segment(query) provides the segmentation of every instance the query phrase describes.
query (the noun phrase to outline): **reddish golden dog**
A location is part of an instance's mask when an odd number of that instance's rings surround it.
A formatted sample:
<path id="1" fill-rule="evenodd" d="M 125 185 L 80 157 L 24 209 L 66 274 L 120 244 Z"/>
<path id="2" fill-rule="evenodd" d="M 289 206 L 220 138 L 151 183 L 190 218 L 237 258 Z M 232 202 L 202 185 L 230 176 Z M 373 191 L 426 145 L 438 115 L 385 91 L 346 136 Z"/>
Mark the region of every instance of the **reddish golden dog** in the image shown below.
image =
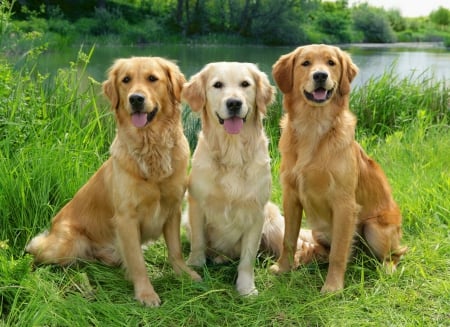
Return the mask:
<path id="1" fill-rule="evenodd" d="M 290 270 L 296 264 L 293 260 L 304 210 L 311 230 L 309 241 L 311 246 L 300 251 L 298 261 L 307 262 L 313 258 L 328 258 L 329 268 L 322 292 L 343 290 L 345 272 L 355 234 L 362 236 L 374 255 L 393 271 L 407 248 L 400 246 L 401 234 L 401 213 L 391 194 L 391 190 L 386 177 L 379 165 L 369 157 L 355 140 L 356 119 L 349 109 L 350 83 L 359 71 L 347 54 L 336 47 L 323 45 L 311 45 L 298 48 L 292 52 L 280 57 L 273 67 L 273 76 L 284 96 L 283 103 L 286 113 L 281 122 L 282 132 L 279 144 L 281 155 L 281 180 L 283 191 L 283 206 L 285 218 L 285 231 L 282 255 L 271 269 L 275 274 Z"/>
<path id="2" fill-rule="evenodd" d="M 163 234 L 168 248 L 168 256 L 176 273 L 186 272 L 194 279 L 199 280 L 200 276 L 186 266 L 181 254 L 180 233 L 181 205 L 186 188 L 189 148 L 181 124 L 180 94 L 185 78 L 174 63 L 158 57 L 134 57 L 116 61 L 110 70 L 108 80 L 103 83 L 103 92 L 110 100 L 117 124 L 117 133 L 111 148 L 111 156 L 78 192 L 74 197 L 53 219 L 51 229 L 33 238 L 27 247 L 27 251 L 33 254 L 37 263 L 68 265 L 77 260 L 98 260 L 111 266 L 123 263 L 134 286 L 136 299 L 147 306 L 159 306 L 160 300 L 149 280 L 140 244 Z"/>

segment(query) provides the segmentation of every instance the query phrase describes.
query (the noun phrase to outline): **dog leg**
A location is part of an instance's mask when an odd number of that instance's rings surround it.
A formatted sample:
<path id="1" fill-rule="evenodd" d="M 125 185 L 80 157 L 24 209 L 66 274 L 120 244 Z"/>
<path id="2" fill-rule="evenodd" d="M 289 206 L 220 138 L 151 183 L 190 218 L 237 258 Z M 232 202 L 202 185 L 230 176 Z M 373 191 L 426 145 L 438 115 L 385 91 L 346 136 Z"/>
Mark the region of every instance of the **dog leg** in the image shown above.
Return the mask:
<path id="1" fill-rule="evenodd" d="M 136 300 L 148 306 L 156 307 L 160 305 L 160 299 L 158 295 L 155 291 L 148 277 L 145 263 L 140 244 L 141 236 L 139 230 L 139 226 L 138 219 L 121 215 L 115 218 L 117 236 L 122 255 L 123 261 L 130 279 L 133 282 Z"/>
<path id="2" fill-rule="evenodd" d="M 264 214 L 262 212 L 255 214 L 255 217 L 260 216 L 261 218 L 261 222 L 255 222 L 249 231 L 244 234 L 241 241 L 241 246 L 240 261 L 238 267 L 238 277 L 236 283 L 236 288 L 240 295 L 249 296 L 258 294 L 254 280 L 254 266 L 260 242 L 263 222 L 262 218 Z"/>
<path id="3" fill-rule="evenodd" d="M 283 245 L 281 256 L 275 264 L 270 267 L 270 271 L 275 274 L 280 274 L 291 270 L 295 265 L 294 253 L 296 252 L 302 217 L 303 208 L 297 196 L 297 192 L 290 187 L 283 187 L 283 203 L 285 222 L 285 227 Z"/>
<path id="4" fill-rule="evenodd" d="M 165 240 L 168 250 L 168 256 L 171 263 L 176 274 L 179 275 L 183 272 L 187 273 L 192 279 L 197 281 L 201 281 L 202 279 L 197 273 L 189 268 L 186 264 L 182 256 L 180 234 L 181 209 L 177 205 L 177 209 L 173 209 L 173 214 L 169 215 L 168 219 L 165 224 L 163 228 L 163 232 Z"/>
<path id="5" fill-rule="evenodd" d="M 337 207 L 333 208 L 333 220 L 331 244 L 329 259 L 329 265 L 326 279 L 321 291 L 322 293 L 339 291 L 343 289 L 344 285 L 344 278 L 348 260 L 356 228 L 355 226 L 357 217 L 357 207 L 356 203 L 350 204 L 348 200 L 337 201 L 337 203 L 348 203 L 345 205 L 341 205 Z"/>
<path id="6" fill-rule="evenodd" d="M 196 200 L 189 196 L 189 220 L 191 235 L 190 239 L 191 245 L 191 249 L 187 264 L 191 266 L 195 266 L 199 267 L 203 266 L 206 262 L 206 257 L 205 253 L 206 249 L 205 221 L 204 213 L 199 206 Z"/>

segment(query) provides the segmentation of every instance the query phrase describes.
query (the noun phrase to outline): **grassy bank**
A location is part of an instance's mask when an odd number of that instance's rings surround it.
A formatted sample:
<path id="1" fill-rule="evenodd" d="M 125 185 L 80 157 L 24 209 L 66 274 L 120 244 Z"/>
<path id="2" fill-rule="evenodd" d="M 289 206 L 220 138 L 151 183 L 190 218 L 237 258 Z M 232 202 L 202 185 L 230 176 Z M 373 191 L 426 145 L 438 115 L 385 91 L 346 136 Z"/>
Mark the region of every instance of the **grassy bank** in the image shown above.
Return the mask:
<path id="1" fill-rule="evenodd" d="M 100 82 L 90 79 L 87 84 L 80 85 L 90 55 L 81 53 L 70 69 L 60 71 L 54 81 L 32 70 L 17 72 L 4 61 L 0 65 L 0 326 L 207 326 L 216 326 L 436 326 L 448 324 L 450 308 L 450 238 L 448 233 L 450 218 L 450 171 L 449 90 L 446 84 L 395 78 L 390 72 L 355 91 L 352 96 L 352 105 L 359 118 L 358 138 L 367 150 L 385 169 L 404 217 L 404 242 L 410 249 L 395 275 L 387 276 L 371 257 L 361 254 L 350 264 L 346 277 L 346 289 L 341 295 L 320 295 L 319 290 L 325 277 L 327 267 L 312 264 L 280 277 L 271 276 L 267 269 L 274 258 L 259 257 L 256 270 L 256 282 L 261 295 L 255 299 L 240 298 L 234 289 L 237 264 L 205 267 L 201 272 L 205 282 L 194 283 L 187 279 L 175 277 L 167 261 L 165 246 L 160 241 L 145 252 L 150 277 L 163 302 L 159 309 L 143 308 L 135 302 L 131 283 L 125 280 L 122 270 L 92 263 L 66 268 L 51 266 L 34 267 L 30 256 L 24 254 L 24 247 L 31 237 L 48 227 L 51 218 L 87 180 L 107 157 L 114 130 L 114 123 L 106 103 L 100 95 Z M 271 109 L 265 126 L 270 138 L 274 185 L 273 200 L 280 205 L 281 194 L 278 178 L 279 156 L 276 147 L 281 106 L 279 100 Z M 194 147 L 197 122 L 185 112 L 186 132 Z M 183 237 L 184 255 L 188 253 L 188 244 Z"/>

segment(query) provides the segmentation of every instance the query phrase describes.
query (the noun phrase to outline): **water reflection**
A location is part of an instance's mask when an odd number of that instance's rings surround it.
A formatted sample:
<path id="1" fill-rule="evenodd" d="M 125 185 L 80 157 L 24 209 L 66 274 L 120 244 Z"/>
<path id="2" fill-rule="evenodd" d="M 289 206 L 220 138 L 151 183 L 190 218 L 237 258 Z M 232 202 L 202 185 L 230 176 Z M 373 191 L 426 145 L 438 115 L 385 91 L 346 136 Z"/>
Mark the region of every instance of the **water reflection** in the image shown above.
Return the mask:
<path id="1" fill-rule="evenodd" d="M 231 46 L 150 45 L 145 47 L 96 47 L 87 70 L 89 75 L 99 81 L 103 81 L 106 75 L 106 71 L 115 58 L 134 56 L 160 56 L 177 61 L 184 74 L 188 78 L 202 68 L 205 64 L 215 61 L 240 61 L 256 63 L 265 72 L 270 76 L 273 63 L 283 54 L 292 51 L 295 47 Z M 429 76 L 439 79 L 450 80 L 450 52 L 443 49 L 406 49 L 384 48 L 361 48 L 352 46 L 346 49 L 360 69 L 360 72 L 353 83 L 353 86 L 362 86 L 369 78 L 378 76 L 387 70 L 392 70 L 401 77 L 422 78 L 422 75 Z M 70 62 L 76 59 L 79 48 L 74 47 L 55 51 L 51 51 L 40 57 L 39 68 L 42 72 L 54 72 L 59 68 L 68 67 Z M 90 49 L 84 47 L 83 51 L 88 53 Z"/>

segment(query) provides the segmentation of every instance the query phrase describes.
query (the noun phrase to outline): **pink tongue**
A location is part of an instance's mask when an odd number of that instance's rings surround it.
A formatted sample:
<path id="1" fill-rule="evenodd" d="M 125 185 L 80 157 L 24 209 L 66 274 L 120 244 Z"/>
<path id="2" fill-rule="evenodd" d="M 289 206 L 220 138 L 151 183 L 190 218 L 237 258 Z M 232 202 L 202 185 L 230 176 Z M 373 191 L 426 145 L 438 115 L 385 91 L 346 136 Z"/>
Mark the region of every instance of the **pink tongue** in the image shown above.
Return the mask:
<path id="1" fill-rule="evenodd" d="M 234 117 L 232 118 L 231 118 L 224 120 L 224 127 L 227 133 L 232 134 L 238 134 L 242 128 L 243 126 L 243 119 L 238 117 Z"/>
<path id="2" fill-rule="evenodd" d="M 147 113 L 134 113 L 133 115 L 132 113 L 131 119 L 134 126 L 140 128 L 145 126 L 147 122 Z"/>
<path id="3" fill-rule="evenodd" d="M 324 89 L 318 89 L 314 91 L 313 94 L 315 100 L 325 100 L 327 95 L 327 91 Z"/>

